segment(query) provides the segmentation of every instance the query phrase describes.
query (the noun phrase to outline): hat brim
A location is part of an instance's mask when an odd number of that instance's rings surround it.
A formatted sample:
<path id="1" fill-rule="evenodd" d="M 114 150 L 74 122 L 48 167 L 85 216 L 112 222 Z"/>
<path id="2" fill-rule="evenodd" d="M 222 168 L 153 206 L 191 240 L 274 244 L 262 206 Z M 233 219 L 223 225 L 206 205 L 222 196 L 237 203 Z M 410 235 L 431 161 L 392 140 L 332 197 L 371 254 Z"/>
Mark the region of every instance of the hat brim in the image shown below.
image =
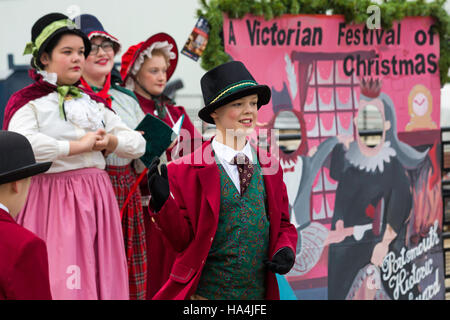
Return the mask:
<path id="1" fill-rule="evenodd" d="M 216 124 L 210 114 L 222 106 L 240 98 L 254 94 L 258 94 L 258 103 L 257 101 L 258 110 L 262 106 L 267 104 L 270 100 L 271 96 L 271 92 L 270 88 L 266 85 L 258 85 L 256 86 L 244 88 L 231 94 L 208 105 L 203 108 L 198 112 L 198 116 L 204 121 L 211 124 Z"/>
<path id="2" fill-rule="evenodd" d="M 120 52 L 121 48 L 121 44 L 118 39 L 105 31 L 92 31 L 87 35 L 90 40 L 91 40 L 95 37 L 102 37 L 107 39 L 113 42 L 114 46 L 113 45 L 114 53 L 116 55 Z"/>
<path id="3" fill-rule="evenodd" d="M 123 80 L 123 83 L 126 83 L 128 78 L 131 76 L 131 71 L 139 56 L 149 47 L 156 42 L 161 42 L 166 41 L 174 46 L 172 50 L 176 55 L 175 59 L 170 60 L 169 66 L 166 72 L 166 81 L 168 82 L 172 76 L 176 68 L 178 61 L 178 48 L 176 44 L 175 39 L 168 34 L 163 32 L 159 33 L 155 34 L 150 37 L 145 41 L 140 43 L 138 48 L 133 54 L 133 56 L 130 62 L 126 68 L 126 70 L 121 71 L 122 76 Z M 122 62 L 123 64 L 123 57 Z"/>
<path id="4" fill-rule="evenodd" d="M 84 43 L 85 48 L 84 53 L 85 58 L 87 58 L 90 52 L 91 48 L 91 44 L 89 38 L 81 31 L 77 29 L 71 29 L 67 27 L 64 27 L 57 30 L 53 33 L 44 41 L 40 47 L 37 55 L 36 60 L 40 59 L 41 56 L 45 49 L 53 38 L 61 34 L 73 34 L 77 35 L 81 37 Z"/>
<path id="5" fill-rule="evenodd" d="M 52 164 L 52 162 L 41 162 L 43 163 L 38 163 L 34 164 L 21 168 L 4 173 L 0 174 L 0 184 L 3 184 L 19 180 L 39 174 L 48 171 Z"/>

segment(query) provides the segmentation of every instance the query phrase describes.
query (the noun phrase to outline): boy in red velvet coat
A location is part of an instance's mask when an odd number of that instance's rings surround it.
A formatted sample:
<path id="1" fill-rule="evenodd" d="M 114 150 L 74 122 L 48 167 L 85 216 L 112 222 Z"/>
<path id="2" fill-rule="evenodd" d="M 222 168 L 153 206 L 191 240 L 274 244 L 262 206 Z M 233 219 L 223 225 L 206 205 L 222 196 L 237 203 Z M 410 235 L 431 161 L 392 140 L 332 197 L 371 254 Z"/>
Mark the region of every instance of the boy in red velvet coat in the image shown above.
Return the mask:
<path id="1" fill-rule="evenodd" d="M 32 176 L 46 171 L 51 167 L 52 162 L 36 163 L 31 145 L 25 137 L 15 132 L 0 131 L 0 258 L 0 300 L 52 300 L 50 289 L 46 243 L 33 233 L 18 225 L 14 219 L 22 208 L 26 200 Z"/>
<path id="2" fill-rule="evenodd" d="M 251 146 L 247 139 L 256 126 L 258 109 L 269 102 L 271 94 L 267 85 L 259 85 L 241 62 L 233 61 L 209 70 L 200 80 L 205 104 L 198 116 L 205 121 L 216 125 L 217 133 L 215 137 L 189 155 L 172 162 L 167 167 L 161 164 L 161 174 L 158 169 L 159 159 L 155 159 L 148 172 L 149 187 L 151 194 L 152 220 L 156 227 L 178 253 L 177 257 L 170 271 L 170 278 L 152 299 L 227 299 L 253 300 L 266 299 L 280 299 L 275 273 L 285 274 L 292 268 L 295 258 L 297 235 L 295 227 L 290 223 L 287 193 L 283 178 L 283 173 L 279 161 L 260 148 Z"/>

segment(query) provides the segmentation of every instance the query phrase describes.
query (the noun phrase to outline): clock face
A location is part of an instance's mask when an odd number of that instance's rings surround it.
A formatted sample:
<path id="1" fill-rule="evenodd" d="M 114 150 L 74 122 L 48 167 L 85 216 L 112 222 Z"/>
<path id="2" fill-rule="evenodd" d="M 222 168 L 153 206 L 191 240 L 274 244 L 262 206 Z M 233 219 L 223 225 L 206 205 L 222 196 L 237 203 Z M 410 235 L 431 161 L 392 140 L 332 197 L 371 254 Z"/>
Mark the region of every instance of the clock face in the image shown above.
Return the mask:
<path id="1" fill-rule="evenodd" d="M 423 93 L 419 93 L 415 95 L 415 96 L 412 104 L 414 113 L 418 116 L 422 116 L 426 114 L 428 110 L 429 104 L 428 98 Z"/>

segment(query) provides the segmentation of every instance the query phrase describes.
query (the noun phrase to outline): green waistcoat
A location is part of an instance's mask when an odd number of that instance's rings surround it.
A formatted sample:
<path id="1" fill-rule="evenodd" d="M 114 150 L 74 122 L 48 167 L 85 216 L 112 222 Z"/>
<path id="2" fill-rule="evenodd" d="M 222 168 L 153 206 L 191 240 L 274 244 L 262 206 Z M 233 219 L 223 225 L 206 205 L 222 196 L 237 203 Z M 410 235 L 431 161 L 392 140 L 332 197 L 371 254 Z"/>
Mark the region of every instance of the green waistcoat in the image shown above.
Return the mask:
<path id="1" fill-rule="evenodd" d="M 256 166 L 249 186 L 242 197 L 224 169 L 218 161 L 221 183 L 221 201 L 218 227 L 202 273 L 196 294 L 209 299 L 224 299 L 228 300 L 237 299 L 265 299 L 265 285 L 266 269 L 263 262 L 267 257 L 269 241 L 269 222 L 266 215 L 266 195 L 259 162 Z"/>

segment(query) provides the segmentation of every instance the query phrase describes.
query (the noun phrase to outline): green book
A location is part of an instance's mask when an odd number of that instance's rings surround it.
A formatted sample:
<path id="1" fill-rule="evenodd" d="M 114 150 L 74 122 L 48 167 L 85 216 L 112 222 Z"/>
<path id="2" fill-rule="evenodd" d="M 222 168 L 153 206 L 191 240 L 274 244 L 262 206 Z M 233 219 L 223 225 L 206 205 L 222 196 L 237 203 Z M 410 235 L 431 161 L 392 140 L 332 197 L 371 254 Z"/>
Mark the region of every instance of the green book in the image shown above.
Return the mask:
<path id="1" fill-rule="evenodd" d="M 146 150 L 144 154 L 140 159 L 142 160 L 146 167 L 149 167 L 152 161 L 156 157 L 160 157 L 177 137 L 180 131 L 182 123 L 184 119 L 184 114 L 176 123 L 173 128 L 160 119 L 147 113 L 143 119 L 135 129 L 135 130 L 144 132 L 143 136 L 146 141 Z"/>

